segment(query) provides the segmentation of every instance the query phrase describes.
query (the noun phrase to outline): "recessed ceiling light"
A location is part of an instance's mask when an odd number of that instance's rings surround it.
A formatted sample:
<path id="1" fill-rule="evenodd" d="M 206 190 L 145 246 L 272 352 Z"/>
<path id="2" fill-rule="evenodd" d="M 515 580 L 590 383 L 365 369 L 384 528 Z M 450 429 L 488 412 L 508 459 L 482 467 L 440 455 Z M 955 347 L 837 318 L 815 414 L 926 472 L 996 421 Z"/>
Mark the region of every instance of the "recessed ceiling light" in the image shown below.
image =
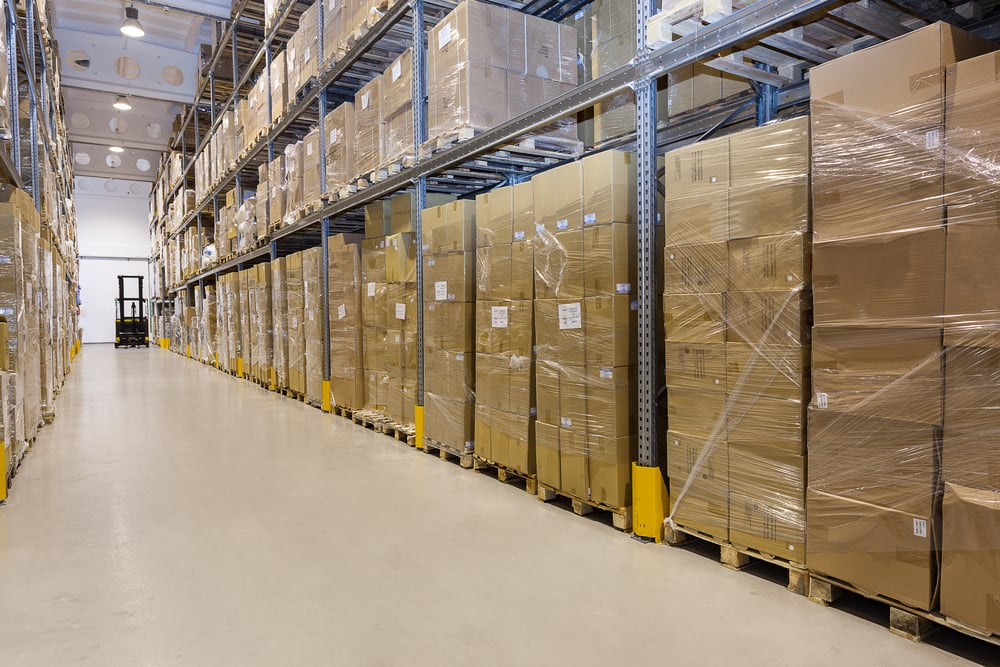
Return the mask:
<path id="1" fill-rule="evenodd" d="M 115 145 L 111 146 L 109 146 L 109 151 L 113 153 L 123 153 L 125 149 L 121 146 Z"/>
<path id="2" fill-rule="evenodd" d="M 112 106 L 116 109 L 122 111 L 128 111 L 132 109 L 132 106 L 129 101 L 127 97 L 123 95 L 119 95 L 115 101 Z"/>
<path id="3" fill-rule="evenodd" d="M 125 18 L 120 27 L 120 32 L 128 37 L 136 38 L 140 38 L 144 36 L 145 32 L 138 19 L 138 10 L 133 6 L 125 8 Z"/>

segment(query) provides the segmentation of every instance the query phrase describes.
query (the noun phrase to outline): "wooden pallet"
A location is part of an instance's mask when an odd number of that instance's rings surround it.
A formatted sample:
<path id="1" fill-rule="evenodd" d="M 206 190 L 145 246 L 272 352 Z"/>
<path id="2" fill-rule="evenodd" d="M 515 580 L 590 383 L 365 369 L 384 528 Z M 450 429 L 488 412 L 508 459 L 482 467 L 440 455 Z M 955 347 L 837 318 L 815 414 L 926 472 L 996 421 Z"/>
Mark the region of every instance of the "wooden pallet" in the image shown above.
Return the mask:
<path id="1" fill-rule="evenodd" d="M 920 610 L 901 603 L 883 595 L 862 589 L 836 579 L 815 573 L 811 573 L 808 596 L 810 600 L 826 606 L 833 606 L 847 593 L 853 593 L 884 604 L 889 610 L 888 627 L 890 632 L 914 641 L 923 641 L 941 628 L 949 628 L 965 635 L 996 646 L 1000 646 L 1000 635 L 970 625 L 937 612 Z"/>
<path id="2" fill-rule="evenodd" d="M 424 451 L 430 454 L 437 454 L 441 460 L 452 461 L 457 461 L 462 468 L 467 469 L 473 469 L 475 465 L 474 454 L 470 451 L 459 451 L 449 446 L 429 438 L 424 437 Z"/>
<path id="3" fill-rule="evenodd" d="M 500 146 L 501 152 L 515 153 L 543 159 L 560 160 L 571 158 L 582 154 L 584 146 L 581 140 L 538 134 L 523 137 L 514 142 Z M 429 139 L 420 148 L 420 159 L 427 159 L 438 153 L 448 150 L 460 143 L 471 139 L 489 129 L 463 126 Z"/>
<path id="4" fill-rule="evenodd" d="M 626 507 L 616 508 L 589 500 L 583 499 L 538 483 L 537 490 L 538 499 L 543 502 L 548 502 L 560 497 L 568 498 L 571 502 L 573 512 L 580 516 L 585 516 L 597 510 L 610 513 L 613 527 L 624 532 L 630 532 L 632 528 L 632 507 Z"/>
<path id="5" fill-rule="evenodd" d="M 689 546 L 695 541 L 714 544 L 720 548 L 719 562 L 726 568 L 739 571 L 748 567 L 756 561 L 769 563 L 788 570 L 787 590 L 804 596 L 808 594 L 810 583 L 810 575 L 804 564 L 790 561 L 752 548 L 740 546 L 712 535 L 686 527 L 674 525 L 665 527 L 664 541 L 671 546 Z"/>
<path id="6" fill-rule="evenodd" d="M 291 399 L 296 400 L 304 403 L 306 399 L 305 394 L 297 392 L 288 388 L 278 388 L 276 392 Z"/>
<path id="7" fill-rule="evenodd" d="M 367 182 L 371 184 L 383 181 L 394 175 L 398 174 L 404 169 L 411 168 L 415 162 L 415 156 L 408 154 L 386 163 L 380 166 L 370 173 Z"/>
<path id="8" fill-rule="evenodd" d="M 524 482 L 524 491 L 531 495 L 537 495 L 537 476 L 534 474 L 525 474 L 475 454 L 474 458 L 475 462 L 474 468 L 478 471 L 495 471 L 497 480 L 503 483 L 517 483 Z"/>
<path id="9" fill-rule="evenodd" d="M 370 409 L 357 410 L 352 412 L 352 421 L 356 424 L 360 424 L 377 432 L 381 433 L 385 432 L 386 425 L 392 425 L 392 420 L 387 417 L 379 411 Z"/>

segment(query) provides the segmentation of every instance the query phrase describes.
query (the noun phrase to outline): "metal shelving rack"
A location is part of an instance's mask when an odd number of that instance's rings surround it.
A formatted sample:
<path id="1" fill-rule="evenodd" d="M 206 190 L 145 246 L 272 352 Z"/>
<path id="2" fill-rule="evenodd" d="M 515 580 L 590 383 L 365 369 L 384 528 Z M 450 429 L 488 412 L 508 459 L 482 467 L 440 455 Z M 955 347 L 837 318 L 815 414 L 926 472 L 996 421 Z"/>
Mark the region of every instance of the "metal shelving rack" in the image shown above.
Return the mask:
<path id="1" fill-rule="evenodd" d="M 653 0 L 638 0 L 636 57 L 629 63 L 581 85 L 538 108 L 426 158 L 343 199 L 333 198 L 322 208 L 271 234 L 269 245 L 213 267 L 175 287 L 172 292 L 200 287 L 217 275 L 276 257 L 301 245 L 321 244 L 326 267 L 326 238 L 333 233 L 359 230 L 363 225 L 358 215 L 365 204 L 411 188 L 417 198 L 416 233 L 422 233 L 421 210 L 427 190 L 467 194 L 523 179 L 560 161 L 556 158 L 523 159 L 505 148 L 524 134 L 593 106 L 596 102 L 630 89 L 636 94 L 637 131 L 600 148 L 621 147 L 638 153 L 639 251 L 639 466 L 651 469 L 664 465 L 658 453 L 657 402 L 665 382 L 656 352 L 662 324 L 658 306 L 660 254 L 654 239 L 658 222 L 656 157 L 667 149 L 707 137 L 725 127 L 766 123 L 781 114 L 807 113 L 808 81 L 787 82 L 774 74 L 768 53 L 801 62 L 803 69 L 898 35 L 940 18 L 993 39 L 1000 39 L 1000 21 L 995 16 L 977 23 L 961 18 L 950 6 L 916 0 L 846 2 L 842 0 L 762 0 L 657 49 L 646 49 L 645 21 L 655 12 Z M 197 222 L 223 189 L 240 182 L 240 173 L 291 140 L 322 120 L 330 99 L 346 99 L 408 46 L 415 45 L 413 62 L 415 138 L 417 148 L 426 138 L 426 30 L 453 4 L 439 0 L 399 0 L 341 61 L 319 73 L 289 110 L 184 221 L 182 230 Z M 763 59 L 747 73 L 753 92 L 658 123 L 656 80 L 687 65 L 750 49 Z M 306 4 L 293 0 L 282 8 L 279 19 L 245 68 L 236 67 L 241 20 L 231 23 L 233 73 L 242 72 L 223 106 L 231 106 L 248 83 L 254 68 L 267 61 Z M 573 13 L 590 0 L 511 0 L 497 3 L 557 21 Z M 422 243 L 418 242 L 418 406 L 423 404 Z M 187 145 L 183 130 L 208 110 L 214 128 L 218 121 L 212 90 L 208 99 L 192 107 L 181 126 L 181 146 Z M 788 29 L 809 30 L 830 40 L 806 40 Z M 245 0 L 238 5 L 242 11 L 257 11 L 256 5 Z M 186 162 L 185 178 L 190 176 L 194 156 Z M 208 136 L 200 139 L 196 128 L 195 144 L 205 146 Z M 183 191 L 183 178 L 172 194 Z M 324 365 L 329 378 L 329 358 Z"/>

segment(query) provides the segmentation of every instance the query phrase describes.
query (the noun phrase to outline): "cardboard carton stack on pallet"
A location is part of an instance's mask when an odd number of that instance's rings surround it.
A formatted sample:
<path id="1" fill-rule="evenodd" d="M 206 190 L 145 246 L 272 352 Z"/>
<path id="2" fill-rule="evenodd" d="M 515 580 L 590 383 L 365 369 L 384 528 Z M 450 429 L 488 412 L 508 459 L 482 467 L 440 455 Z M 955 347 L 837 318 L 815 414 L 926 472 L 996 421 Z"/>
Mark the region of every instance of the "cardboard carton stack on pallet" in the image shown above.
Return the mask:
<path id="1" fill-rule="evenodd" d="M 362 288 L 361 293 L 363 333 L 363 365 L 365 377 L 365 408 L 381 413 L 385 411 L 388 401 L 387 394 L 389 381 L 386 373 L 384 360 L 386 340 L 387 314 L 386 298 L 388 289 L 386 282 L 385 249 L 386 216 L 384 210 L 388 202 L 376 201 L 365 207 L 365 239 L 361 245 L 361 274 Z"/>
<path id="2" fill-rule="evenodd" d="M 330 379 L 331 405 L 360 410 L 365 404 L 364 392 L 365 382 L 363 362 L 363 335 L 361 301 L 361 280 L 362 270 L 359 238 L 346 235 L 338 235 L 330 239 L 329 250 L 329 303 L 331 375 Z"/>
<path id="3" fill-rule="evenodd" d="M 323 397 L 323 382 L 325 378 L 324 355 L 325 334 L 323 297 L 324 287 L 323 280 L 322 251 L 321 247 L 313 247 L 301 252 L 303 283 L 303 321 L 302 332 L 304 349 L 305 393 L 307 400 L 317 406 L 322 405 Z"/>
<path id="4" fill-rule="evenodd" d="M 496 189 L 476 198 L 477 249 L 476 254 L 476 313 L 475 452 L 478 457 L 526 476 L 536 473 L 535 433 L 535 398 L 533 241 L 534 237 L 533 187 L 531 182 Z"/>
<path id="5" fill-rule="evenodd" d="M 350 183 L 356 174 L 355 161 L 354 135 L 356 131 L 354 105 L 348 102 L 340 105 L 327 114 L 324 123 L 324 131 L 327 136 L 326 141 L 327 193 L 336 193 Z"/>
<path id="6" fill-rule="evenodd" d="M 945 187 L 948 156 L 945 120 L 946 67 L 993 49 L 992 45 L 941 22 L 811 70 L 813 163 L 815 320 L 810 425 L 807 563 L 816 571 L 920 609 L 935 609 L 939 593 L 938 562 L 941 539 L 941 460 L 944 390 L 944 325 L 948 244 Z"/>
<path id="7" fill-rule="evenodd" d="M 472 452 L 474 448 L 476 379 L 475 362 L 476 283 L 476 203 L 470 200 L 460 200 L 424 210 L 422 216 L 424 247 L 423 289 L 425 306 L 424 315 L 424 400 L 425 438 L 458 455 Z"/>
<path id="8" fill-rule="evenodd" d="M 273 383 L 274 354 L 273 341 L 272 274 L 270 262 L 263 262 L 248 270 L 248 290 L 249 304 L 252 315 L 250 323 L 251 331 L 251 364 L 250 371 L 255 379 L 262 384 L 269 386 Z"/>
<path id="9" fill-rule="evenodd" d="M 289 366 L 289 343 L 288 328 L 289 318 L 287 268 L 287 258 L 277 258 L 271 261 L 272 293 L 271 297 L 272 313 L 272 346 L 274 370 L 274 384 L 276 389 L 285 389 L 290 388 Z"/>
<path id="10" fill-rule="evenodd" d="M 287 388 L 303 397 L 306 392 L 305 312 L 304 261 L 303 252 L 289 254 L 284 258 L 285 286 L 285 299 L 287 310 L 286 320 L 288 383 Z"/>
<path id="11" fill-rule="evenodd" d="M 631 504 L 630 466 L 636 455 L 637 438 L 635 428 L 637 340 L 635 156 L 615 151 L 594 155 L 540 174 L 533 179 L 536 234 L 534 242 L 536 382 L 537 413 L 536 442 L 538 484 L 579 500 L 618 509 Z"/>

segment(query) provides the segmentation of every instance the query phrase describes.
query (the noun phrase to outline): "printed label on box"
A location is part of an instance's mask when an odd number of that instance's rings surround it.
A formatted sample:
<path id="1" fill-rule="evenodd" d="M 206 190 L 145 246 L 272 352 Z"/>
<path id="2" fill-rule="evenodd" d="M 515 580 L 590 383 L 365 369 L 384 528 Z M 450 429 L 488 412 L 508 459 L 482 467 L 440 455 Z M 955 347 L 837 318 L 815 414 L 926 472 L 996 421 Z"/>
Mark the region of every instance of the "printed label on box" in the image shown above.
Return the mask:
<path id="1" fill-rule="evenodd" d="M 508 328 L 508 312 L 509 308 L 505 306 L 499 307 L 495 306 L 491 308 L 491 319 L 493 328 Z"/>
<path id="2" fill-rule="evenodd" d="M 565 428 L 571 428 L 572 426 L 572 419 L 567 417 L 561 417 L 560 420 L 560 425 Z"/>
<path id="3" fill-rule="evenodd" d="M 617 283 L 616 286 L 616 294 L 626 294 L 630 293 L 631 289 L 630 283 Z"/>
<path id="4" fill-rule="evenodd" d="M 404 303 L 395 303 L 395 313 L 396 319 L 402 320 L 406 320 L 406 307 Z"/>
<path id="5" fill-rule="evenodd" d="M 376 293 L 376 282 L 368 282 L 367 285 L 367 297 L 375 297 Z"/>
<path id="6" fill-rule="evenodd" d="M 567 304 L 559 304 L 558 308 L 559 326 L 560 330 L 577 329 L 582 329 L 582 311 L 581 304 L 578 302 Z"/>
<path id="7" fill-rule="evenodd" d="M 925 137 L 926 141 L 926 148 L 930 150 L 939 148 L 940 144 L 940 129 L 935 129 L 927 132 Z"/>
<path id="8" fill-rule="evenodd" d="M 401 74 L 401 62 L 397 62 L 392 66 L 391 77 L 392 82 L 396 82 L 400 78 Z"/>
<path id="9" fill-rule="evenodd" d="M 452 38 L 452 27 L 450 23 L 444 24 L 439 32 L 438 39 L 438 49 L 442 48 L 450 42 Z"/>
<path id="10" fill-rule="evenodd" d="M 596 214 L 591 213 L 584 216 L 584 224 L 586 225 L 593 224 L 597 222 L 597 218 Z"/>
<path id="11" fill-rule="evenodd" d="M 913 518 L 913 532 L 915 536 L 923 538 L 927 538 L 927 521 L 923 519 Z"/>
<path id="12" fill-rule="evenodd" d="M 613 375 L 613 368 L 600 368 L 600 377 L 603 379 L 612 379 Z"/>
<path id="13" fill-rule="evenodd" d="M 525 236 L 523 231 L 517 231 L 519 232 L 515 232 L 514 237 L 515 240 L 520 241 L 524 240 L 524 236 Z"/>
<path id="14" fill-rule="evenodd" d="M 313 154 L 313 146 L 311 142 L 310 142 L 306 144 L 306 152 L 307 156 L 312 156 Z"/>
<path id="15" fill-rule="evenodd" d="M 532 416 L 537 416 L 537 407 L 531 407 L 529 410 L 529 415 Z"/>
<path id="16" fill-rule="evenodd" d="M 540 234 L 545 232 L 545 225 L 541 223 L 536 223 L 535 226 L 536 233 Z"/>
<path id="17" fill-rule="evenodd" d="M 817 407 L 821 409 L 828 409 L 828 394 L 823 392 L 817 392 L 816 399 Z"/>
<path id="18" fill-rule="evenodd" d="M 345 304 L 340 304 L 337 311 L 338 313 L 338 319 L 344 319 L 346 316 L 346 308 Z"/>
<path id="19" fill-rule="evenodd" d="M 568 220 L 564 219 L 557 221 L 556 226 L 557 230 L 563 230 L 568 229 L 569 225 Z"/>
<path id="20" fill-rule="evenodd" d="M 434 258 L 429 258 L 427 262 L 427 264 L 430 268 L 430 266 L 435 266 L 436 263 Z"/>
<path id="21" fill-rule="evenodd" d="M 435 301 L 444 301 L 448 299 L 447 281 L 437 281 L 434 286 L 435 288 Z"/>
<path id="22" fill-rule="evenodd" d="M 366 110 L 369 106 L 370 102 L 370 91 L 366 91 L 366 92 L 362 94 L 361 101 L 362 110 Z"/>
<path id="23" fill-rule="evenodd" d="M 459 361 L 464 361 L 464 353 L 457 353 L 456 356 L 456 360 Z"/>
<path id="24" fill-rule="evenodd" d="M 339 136 L 338 130 L 335 128 L 330 131 L 329 140 L 330 144 L 336 144 Z"/>

